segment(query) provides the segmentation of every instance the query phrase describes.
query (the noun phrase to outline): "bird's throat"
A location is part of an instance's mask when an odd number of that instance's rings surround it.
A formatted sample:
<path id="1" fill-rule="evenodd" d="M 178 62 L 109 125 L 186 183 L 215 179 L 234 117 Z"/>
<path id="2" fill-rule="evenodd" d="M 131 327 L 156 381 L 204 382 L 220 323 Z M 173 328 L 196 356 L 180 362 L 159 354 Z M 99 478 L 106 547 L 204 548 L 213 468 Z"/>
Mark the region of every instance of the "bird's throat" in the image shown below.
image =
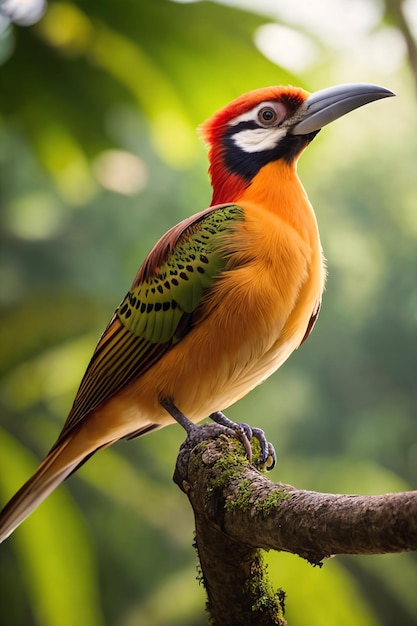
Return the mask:
<path id="1" fill-rule="evenodd" d="M 238 204 L 242 202 L 253 204 L 275 214 L 279 218 L 292 225 L 297 232 L 307 241 L 312 241 L 317 235 L 317 227 L 315 215 L 302 184 L 297 174 L 295 162 L 287 163 L 282 159 L 269 163 L 260 169 L 254 178 L 249 183 L 234 174 L 226 173 L 223 167 L 221 175 L 216 177 L 216 168 L 211 168 L 213 191 L 212 205 L 230 202 Z"/>

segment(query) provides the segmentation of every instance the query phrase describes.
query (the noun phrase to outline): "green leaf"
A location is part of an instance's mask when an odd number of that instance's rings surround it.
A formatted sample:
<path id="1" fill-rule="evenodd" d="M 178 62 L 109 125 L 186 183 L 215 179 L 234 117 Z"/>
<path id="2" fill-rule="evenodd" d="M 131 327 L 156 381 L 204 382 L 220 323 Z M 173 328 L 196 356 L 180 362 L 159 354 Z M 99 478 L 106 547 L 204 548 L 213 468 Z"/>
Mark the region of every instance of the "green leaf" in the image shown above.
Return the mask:
<path id="1" fill-rule="evenodd" d="M 99 626 L 104 623 L 100 607 L 98 588 L 98 579 L 95 558 L 84 521 L 65 489 L 61 488 L 22 524 L 12 537 L 8 539 L 15 552 L 21 574 L 24 580 L 36 623 L 43 626 Z M 23 483 L 35 468 L 35 462 L 32 455 L 18 442 L 4 431 L 0 430 L 0 490 L 2 502 L 11 496 Z M 9 467 L 13 467 L 12 474 Z"/>

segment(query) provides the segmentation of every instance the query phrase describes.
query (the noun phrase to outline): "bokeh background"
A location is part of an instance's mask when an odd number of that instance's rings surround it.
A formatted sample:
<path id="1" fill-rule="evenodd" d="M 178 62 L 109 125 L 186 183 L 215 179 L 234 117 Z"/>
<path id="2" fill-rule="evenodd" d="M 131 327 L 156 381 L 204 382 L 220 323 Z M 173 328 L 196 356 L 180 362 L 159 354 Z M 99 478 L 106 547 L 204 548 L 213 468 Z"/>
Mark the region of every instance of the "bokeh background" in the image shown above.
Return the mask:
<path id="1" fill-rule="evenodd" d="M 143 258 L 158 237 L 180 219 L 210 204 L 206 152 L 194 128 L 222 105 L 248 89 L 275 84 L 296 84 L 310 91 L 345 82 L 375 82 L 395 90 L 398 97 L 375 103 L 346 116 L 324 130 L 302 157 L 298 170 L 317 212 L 330 275 L 322 312 L 313 335 L 279 372 L 228 412 L 229 417 L 262 426 L 277 447 L 279 462 L 271 477 L 306 489 L 371 494 L 417 488 L 417 247 L 417 0 L 272 0 L 180 3 L 166 0 L 80 0 L 76 2 L 2 0 L 0 7 L 0 240 L 0 503 L 4 503 L 33 470 L 58 435 L 99 334 L 129 286 Z M 9 626 L 201 626 L 206 623 L 203 590 L 196 579 L 197 559 L 192 547 L 193 519 L 187 501 L 170 480 L 183 433 L 176 425 L 137 441 L 121 443 L 98 454 L 53 494 L 0 548 L 0 622 Z M 293 555 L 267 555 L 272 582 L 287 591 L 287 616 L 291 626 L 411 626 L 417 623 L 417 554 L 364 557 L 337 557 L 318 570 Z"/>

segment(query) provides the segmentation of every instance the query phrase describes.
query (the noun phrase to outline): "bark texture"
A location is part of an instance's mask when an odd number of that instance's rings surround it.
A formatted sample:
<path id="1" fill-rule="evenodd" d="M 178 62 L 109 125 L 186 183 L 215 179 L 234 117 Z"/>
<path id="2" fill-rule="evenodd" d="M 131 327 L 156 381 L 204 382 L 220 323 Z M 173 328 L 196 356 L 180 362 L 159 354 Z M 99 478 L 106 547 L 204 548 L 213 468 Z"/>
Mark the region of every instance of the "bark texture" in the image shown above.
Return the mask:
<path id="1" fill-rule="evenodd" d="M 196 530 L 196 545 L 201 565 L 202 577 L 208 596 L 207 606 L 213 626 L 257 626 L 275 624 L 284 626 L 284 591 L 275 592 L 270 586 L 262 562 L 262 550 L 272 549 L 294 553 L 306 559 L 314 565 L 321 565 L 324 558 L 338 554 L 378 554 L 417 550 L 417 491 L 371 496 L 364 496 L 320 493 L 302 490 L 286 484 L 272 482 L 245 457 L 242 444 L 227 435 L 229 431 L 216 424 L 208 424 L 194 429 L 182 446 L 177 461 L 174 480 L 187 495 L 194 510 Z"/>

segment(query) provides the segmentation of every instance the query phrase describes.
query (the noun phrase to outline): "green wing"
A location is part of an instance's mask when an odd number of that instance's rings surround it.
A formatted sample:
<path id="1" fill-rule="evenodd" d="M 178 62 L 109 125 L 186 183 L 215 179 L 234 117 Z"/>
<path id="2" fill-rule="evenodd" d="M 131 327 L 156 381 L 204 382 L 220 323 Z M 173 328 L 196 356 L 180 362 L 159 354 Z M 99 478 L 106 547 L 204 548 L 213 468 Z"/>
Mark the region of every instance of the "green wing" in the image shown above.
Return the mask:
<path id="1" fill-rule="evenodd" d="M 174 343 L 181 338 L 181 333 L 177 332 L 184 314 L 191 314 L 197 307 L 201 300 L 203 292 L 210 287 L 225 265 L 225 259 L 218 250 L 222 233 L 227 232 L 234 220 L 243 218 L 243 211 L 238 207 L 229 205 L 211 212 L 198 222 L 195 222 L 184 231 L 164 263 L 138 285 L 133 287 L 119 307 L 117 314 L 124 326 L 137 336 L 143 338 L 151 343 L 164 343 L 170 341 Z"/>
<path id="2" fill-rule="evenodd" d="M 69 430 L 76 426 L 84 416 L 113 395 L 132 380 L 143 374 L 189 331 L 194 312 L 224 268 L 226 260 L 222 245 L 225 237 L 244 216 L 243 209 L 236 205 L 218 205 L 183 221 L 166 233 L 151 251 L 139 271 L 131 289 L 117 309 L 99 341 L 82 381 L 70 413 L 56 445 L 65 437 Z"/>

